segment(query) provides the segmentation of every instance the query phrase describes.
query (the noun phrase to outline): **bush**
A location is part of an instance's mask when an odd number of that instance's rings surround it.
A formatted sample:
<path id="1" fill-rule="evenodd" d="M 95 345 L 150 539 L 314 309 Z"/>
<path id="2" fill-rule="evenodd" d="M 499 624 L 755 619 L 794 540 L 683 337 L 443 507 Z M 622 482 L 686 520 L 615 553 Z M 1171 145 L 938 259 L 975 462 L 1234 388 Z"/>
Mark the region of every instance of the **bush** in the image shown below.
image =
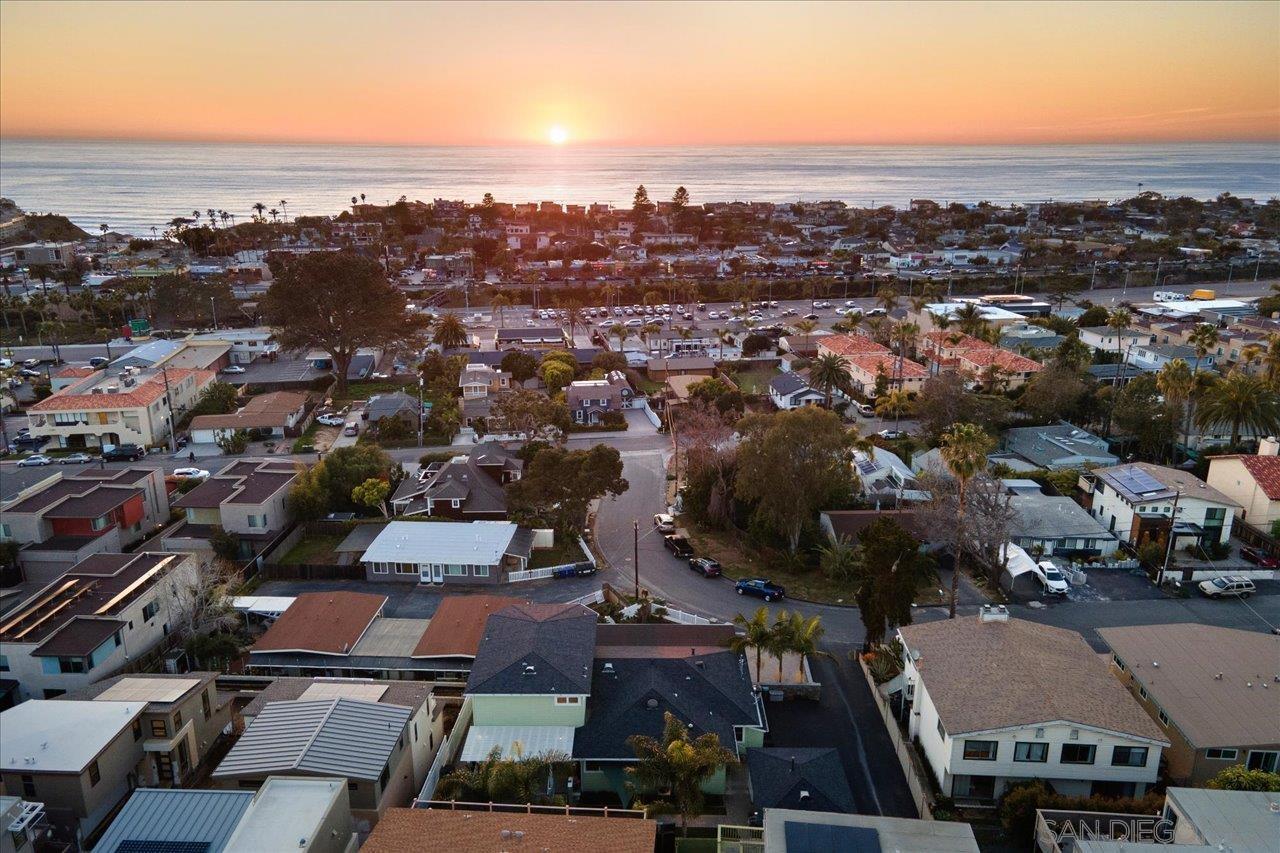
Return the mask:
<path id="1" fill-rule="evenodd" d="M 1222 790 L 1266 792 L 1280 792 L 1280 773 L 1269 772 L 1261 770 L 1250 770 L 1240 764 L 1223 770 L 1208 781 L 1207 787 Z"/>
<path id="2" fill-rule="evenodd" d="M 1162 806 L 1162 797 L 1151 792 L 1142 798 L 1073 797 L 1056 794 L 1042 780 L 1031 780 L 1011 785 L 999 800 L 998 813 L 1008 836 L 1008 841 L 1016 846 L 1027 847 L 1033 843 L 1037 809 L 1056 809 L 1092 812 L 1114 812 L 1136 814 L 1151 814 L 1159 812 Z"/>

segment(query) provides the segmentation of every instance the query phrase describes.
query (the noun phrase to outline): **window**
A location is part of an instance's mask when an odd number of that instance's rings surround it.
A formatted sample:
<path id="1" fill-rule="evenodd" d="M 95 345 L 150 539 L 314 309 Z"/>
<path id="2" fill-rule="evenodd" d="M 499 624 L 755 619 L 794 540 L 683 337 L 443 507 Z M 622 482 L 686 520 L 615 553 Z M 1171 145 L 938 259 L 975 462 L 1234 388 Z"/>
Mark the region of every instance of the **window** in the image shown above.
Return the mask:
<path id="1" fill-rule="evenodd" d="M 487 565 L 475 565 L 473 568 L 473 574 L 477 577 L 488 577 L 490 573 L 490 567 Z"/>
<path id="2" fill-rule="evenodd" d="M 580 702 L 580 697 L 576 696 L 558 696 L 554 698 L 557 705 L 578 705 Z"/>
<path id="3" fill-rule="evenodd" d="M 163 719 L 153 719 L 151 722 L 151 733 L 153 737 L 167 737 L 167 722 Z"/>
<path id="4" fill-rule="evenodd" d="M 1139 685 L 1139 693 L 1140 697 L 1144 700 L 1148 698 L 1148 694 L 1144 686 Z"/>
<path id="5" fill-rule="evenodd" d="M 33 776 L 24 774 L 21 778 L 23 797 L 29 800 L 34 800 L 36 797 L 36 790 Z"/>
<path id="6" fill-rule="evenodd" d="M 97 761 L 95 760 L 89 765 L 88 772 L 91 787 L 96 785 L 100 780 L 100 769 Z"/>
<path id="7" fill-rule="evenodd" d="M 1169 719 L 1166 713 L 1161 709 L 1158 714 L 1158 717 L 1161 724 L 1167 727 L 1169 724 Z"/>
<path id="8" fill-rule="evenodd" d="M 12 538 L 11 527 L 6 523 L 0 523 L 0 541 L 7 541 Z"/>
<path id="9" fill-rule="evenodd" d="M 141 739 L 143 731 L 142 723 L 140 719 L 135 719 L 132 724 L 133 739 L 137 741 Z"/>
<path id="10" fill-rule="evenodd" d="M 266 514 L 249 514 L 247 517 L 248 526 L 251 528 L 267 528 L 267 518 Z"/>
<path id="11" fill-rule="evenodd" d="M 413 723 L 413 739 L 416 743 L 419 737 L 418 730 L 418 725 L 415 720 Z"/>
<path id="12" fill-rule="evenodd" d="M 1048 747 L 1047 742 L 1016 742 L 1015 747 L 1014 762 L 1026 762 L 1043 763 L 1047 761 Z"/>
<path id="13" fill-rule="evenodd" d="M 174 728 L 175 732 L 181 728 L 182 724 L 182 715 L 180 710 L 176 710 L 174 714 Z"/>
<path id="14" fill-rule="evenodd" d="M 1248 754 L 1246 765 L 1249 770 L 1261 770 L 1267 772 L 1273 773 L 1277 771 L 1277 767 L 1280 762 L 1280 752 L 1274 751 L 1267 751 L 1251 750 Z"/>
<path id="15" fill-rule="evenodd" d="M 939 718 L 937 725 L 937 731 L 940 737 L 944 739 L 944 741 L 947 736 L 946 731 L 940 719 Z"/>
<path id="16" fill-rule="evenodd" d="M 212 712 L 210 699 L 207 692 L 202 692 L 201 698 L 203 718 L 206 720 L 210 717 Z"/>
<path id="17" fill-rule="evenodd" d="M 388 574 L 388 564 L 384 562 L 375 562 L 370 564 L 372 569 L 372 572 L 376 574 Z"/>
<path id="18" fill-rule="evenodd" d="M 379 778 L 379 791 L 385 791 L 389 778 L 389 764 L 386 764 Z"/>
<path id="19" fill-rule="evenodd" d="M 10 668 L 7 656 L 3 655 L 0 655 L 0 672 L 6 672 L 10 671 Z"/>
<path id="20" fill-rule="evenodd" d="M 1113 663 L 1122 671 L 1127 671 L 1127 668 L 1122 659 L 1117 655 L 1113 655 Z"/>
<path id="21" fill-rule="evenodd" d="M 153 600 L 144 606 L 142 613 L 144 622 L 149 621 L 158 613 L 158 602 Z"/>
<path id="22" fill-rule="evenodd" d="M 418 574 L 418 568 L 416 564 L 408 563 L 396 563 L 396 574 L 409 575 L 414 575 Z"/>
<path id="23" fill-rule="evenodd" d="M 963 759 L 970 760 L 995 761 L 998 753 L 998 742 L 982 740 L 964 740 Z"/>
<path id="24" fill-rule="evenodd" d="M 1238 759 L 1238 751 L 1235 749 L 1212 748 L 1206 750 L 1206 759 L 1213 760 L 1226 760 L 1233 761 Z"/>
<path id="25" fill-rule="evenodd" d="M 1061 754 L 1061 764 L 1094 764 L 1096 746 L 1091 744 L 1063 744 Z"/>
<path id="26" fill-rule="evenodd" d="M 465 576 L 467 573 L 465 565 L 455 564 L 445 564 L 444 573 L 447 576 Z"/>
<path id="27" fill-rule="evenodd" d="M 100 531 L 106 528 L 109 522 L 108 516 L 102 516 L 92 520 L 91 525 L 92 530 L 96 531 Z"/>
<path id="28" fill-rule="evenodd" d="M 1111 766 L 1134 767 L 1145 767 L 1148 755 L 1148 747 L 1135 747 L 1117 746 L 1113 748 Z"/>

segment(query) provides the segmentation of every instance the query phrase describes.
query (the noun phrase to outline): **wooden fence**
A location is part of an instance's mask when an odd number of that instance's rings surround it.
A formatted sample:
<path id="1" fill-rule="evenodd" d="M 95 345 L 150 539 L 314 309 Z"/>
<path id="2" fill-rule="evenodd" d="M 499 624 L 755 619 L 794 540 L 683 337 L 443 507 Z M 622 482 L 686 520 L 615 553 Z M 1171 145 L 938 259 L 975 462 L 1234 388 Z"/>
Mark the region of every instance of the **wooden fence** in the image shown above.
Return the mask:
<path id="1" fill-rule="evenodd" d="M 921 819 L 931 820 L 934 801 L 926 775 L 927 770 L 902 732 L 888 700 L 879 690 L 866 665 L 859 656 L 858 662 L 869 689 L 881 714 L 886 729 L 907 781 L 909 789 Z"/>
<path id="2" fill-rule="evenodd" d="M 359 563 L 348 565 L 326 564 L 289 564 L 267 563 L 262 565 L 259 575 L 264 581 L 269 580 L 366 580 L 365 566 Z"/>

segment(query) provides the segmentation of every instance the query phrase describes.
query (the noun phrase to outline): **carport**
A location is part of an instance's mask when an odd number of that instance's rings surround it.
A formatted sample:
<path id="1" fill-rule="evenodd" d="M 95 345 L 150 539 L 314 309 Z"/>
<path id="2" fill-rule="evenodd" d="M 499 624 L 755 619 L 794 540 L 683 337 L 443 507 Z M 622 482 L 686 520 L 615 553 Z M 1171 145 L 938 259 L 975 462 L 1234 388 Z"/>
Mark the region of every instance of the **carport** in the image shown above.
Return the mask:
<path id="1" fill-rule="evenodd" d="M 1008 594 L 1018 596 L 1035 596 L 1044 591 L 1039 569 L 1035 561 L 1026 551 L 1016 544 L 1008 543 L 1004 547 L 1005 566 L 1000 574 L 1000 586 Z"/>

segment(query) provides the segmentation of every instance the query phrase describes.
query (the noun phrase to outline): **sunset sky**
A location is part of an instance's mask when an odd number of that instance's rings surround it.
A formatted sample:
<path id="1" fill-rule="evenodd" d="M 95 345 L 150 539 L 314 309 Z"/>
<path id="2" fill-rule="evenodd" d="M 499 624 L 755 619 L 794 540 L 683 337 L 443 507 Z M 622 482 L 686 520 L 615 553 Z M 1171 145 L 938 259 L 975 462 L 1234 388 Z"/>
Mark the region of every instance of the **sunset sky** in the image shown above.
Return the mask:
<path id="1" fill-rule="evenodd" d="M 0 136 L 490 145 L 536 143 L 648 145 L 786 143 L 1013 143 L 1175 140 L 1280 140 L 1280 3 L 825 4 L 821 3 L 596 4 L 80 3 L 5 1 L 0 7 Z"/>

